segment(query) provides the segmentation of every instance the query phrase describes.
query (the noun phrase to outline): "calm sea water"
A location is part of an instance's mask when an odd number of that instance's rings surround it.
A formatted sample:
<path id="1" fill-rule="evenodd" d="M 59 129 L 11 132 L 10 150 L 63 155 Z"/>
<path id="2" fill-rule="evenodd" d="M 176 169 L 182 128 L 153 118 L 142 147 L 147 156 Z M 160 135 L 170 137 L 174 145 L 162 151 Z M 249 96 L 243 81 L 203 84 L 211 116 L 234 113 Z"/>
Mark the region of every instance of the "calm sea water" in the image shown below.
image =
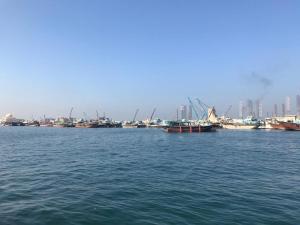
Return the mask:
<path id="1" fill-rule="evenodd" d="M 6 127 L 0 129 L 0 225 L 7 225 L 80 225 L 121 225 L 218 224 L 281 224 L 300 224 L 300 132 L 260 131 L 221 131 L 212 133 L 190 134 L 170 134 L 154 129 L 66 129 L 46 128 Z"/>

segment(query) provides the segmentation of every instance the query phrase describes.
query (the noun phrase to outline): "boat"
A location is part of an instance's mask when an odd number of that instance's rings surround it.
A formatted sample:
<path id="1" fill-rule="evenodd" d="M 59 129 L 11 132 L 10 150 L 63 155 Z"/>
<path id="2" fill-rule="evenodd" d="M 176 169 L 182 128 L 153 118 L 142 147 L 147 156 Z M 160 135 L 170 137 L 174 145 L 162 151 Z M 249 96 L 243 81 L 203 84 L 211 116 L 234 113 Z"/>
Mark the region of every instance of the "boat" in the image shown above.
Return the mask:
<path id="1" fill-rule="evenodd" d="M 256 129 L 260 126 L 260 122 L 256 119 L 250 116 L 245 119 L 231 119 L 224 121 L 221 123 L 223 128 L 228 129 L 234 129 L 243 130 Z"/>
<path id="2" fill-rule="evenodd" d="M 122 127 L 125 128 L 146 128 L 146 125 L 142 123 L 138 122 L 126 122 L 122 124 Z"/>
<path id="3" fill-rule="evenodd" d="M 72 123 L 57 123 L 53 124 L 53 127 L 60 128 L 69 128 L 74 127 L 76 126 Z"/>
<path id="4" fill-rule="evenodd" d="M 40 123 L 39 122 L 35 120 L 30 120 L 32 121 L 25 121 L 23 122 L 24 126 L 35 127 L 39 127 L 40 125 Z"/>
<path id="5" fill-rule="evenodd" d="M 75 124 L 75 127 L 78 128 L 98 128 L 98 123 L 86 122 L 79 122 Z"/>
<path id="6" fill-rule="evenodd" d="M 258 125 L 243 124 L 237 123 L 223 123 L 222 126 L 225 129 L 237 129 L 241 130 L 256 129 L 260 126 Z"/>
<path id="7" fill-rule="evenodd" d="M 191 133 L 208 132 L 215 131 L 214 127 L 210 124 L 209 123 L 203 124 L 197 124 L 186 122 L 170 122 L 168 127 L 164 127 L 164 130 L 169 133 Z"/>
<path id="8" fill-rule="evenodd" d="M 24 121 L 20 120 L 21 119 L 17 119 L 11 114 L 7 114 L 2 118 L 0 119 L 0 123 L 4 126 L 24 126 Z"/>
<path id="9" fill-rule="evenodd" d="M 281 130 L 285 130 L 285 128 L 282 124 L 277 121 L 273 121 L 275 122 L 270 123 L 270 126 L 273 128 L 271 129 Z"/>
<path id="10" fill-rule="evenodd" d="M 197 126 L 176 126 L 172 127 L 164 128 L 165 131 L 169 133 L 191 133 L 208 132 L 215 131 L 212 125 L 201 125 Z"/>
<path id="11" fill-rule="evenodd" d="M 292 131 L 300 131 L 300 123 L 294 122 L 287 122 L 279 121 L 278 123 L 278 127 L 281 127 L 278 129 L 282 129 Z"/>

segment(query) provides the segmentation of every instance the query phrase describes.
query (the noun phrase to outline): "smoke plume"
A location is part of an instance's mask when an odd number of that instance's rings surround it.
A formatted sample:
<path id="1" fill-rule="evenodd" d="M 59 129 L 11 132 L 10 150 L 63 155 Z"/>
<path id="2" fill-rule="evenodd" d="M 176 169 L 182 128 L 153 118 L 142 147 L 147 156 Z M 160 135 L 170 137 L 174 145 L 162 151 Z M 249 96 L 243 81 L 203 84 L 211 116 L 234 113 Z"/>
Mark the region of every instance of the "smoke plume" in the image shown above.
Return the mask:
<path id="1" fill-rule="evenodd" d="M 249 84 L 253 86 L 255 86 L 259 89 L 261 89 L 261 93 L 259 97 L 258 98 L 259 100 L 263 100 L 266 95 L 268 94 L 269 90 L 269 89 L 273 84 L 272 80 L 271 80 L 267 77 L 260 74 L 256 72 L 252 72 L 252 73 L 248 75 L 245 77 L 247 82 L 247 84 Z"/>

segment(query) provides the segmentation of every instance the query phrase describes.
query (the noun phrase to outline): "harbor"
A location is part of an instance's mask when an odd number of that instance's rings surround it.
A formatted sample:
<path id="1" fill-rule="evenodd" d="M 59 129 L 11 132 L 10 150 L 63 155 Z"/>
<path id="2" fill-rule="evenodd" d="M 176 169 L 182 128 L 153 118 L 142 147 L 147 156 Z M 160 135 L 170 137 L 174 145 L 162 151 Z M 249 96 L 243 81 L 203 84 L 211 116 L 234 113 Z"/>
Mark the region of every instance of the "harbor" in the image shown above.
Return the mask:
<path id="1" fill-rule="evenodd" d="M 0 126 L 17 126 L 21 127 L 25 126 L 32 127 L 72 128 L 154 128 L 163 130 L 170 133 L 190 133 L 199 132 L 197 133 L 215 131 L 219 129 L 240 130 L 262 129 L 273 130 L 300 131 L 300 116 L 292 115 L 276 116 L 258 119 L 250 115 L 245 118 L 230 118 L 227 114 L 220 116 L 217 115 L 215 107 L 205 106 L 198 101 L 202 107 L 201 110 L 197 109 L 192 103 L 191 99 L 189 98 L 191 114 L 194 113 L 196 119 L 186 119 L 183 114 L 181 119 L 178 118 L 178 114 L 176 120 L 164 120 L 159 118 L 155 118 L 154 116 L 157 109 L 155 107 L 150 117 L 143 120 L 137 120 L 139 109 L 136 110 L 132 119 L 132 120 L 117 121 L 104 116 L 99 118 L 97 111 L 97 117 L 93 119 L 77 118 L 72 117 L 73 107 L 70 111 L 68 117 L 48 118 L 45 117 L 39 120 L 31 120 L 19 119 L 15 117 L 11 113 L 7 114 L 0 119 Z"/>

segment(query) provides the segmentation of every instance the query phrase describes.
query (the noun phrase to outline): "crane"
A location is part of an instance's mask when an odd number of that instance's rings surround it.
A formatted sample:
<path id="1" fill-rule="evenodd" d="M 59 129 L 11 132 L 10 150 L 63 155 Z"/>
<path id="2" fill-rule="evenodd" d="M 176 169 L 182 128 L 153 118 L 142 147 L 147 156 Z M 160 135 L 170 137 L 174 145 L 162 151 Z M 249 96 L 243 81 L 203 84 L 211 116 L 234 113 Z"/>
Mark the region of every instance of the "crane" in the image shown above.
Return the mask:
<path id="1" fill-rule="evenodd" d="M 232 107 L 232 105 L 230 105 L 226 111 L 224 115 L 225 119 L 226 118 L 228 114 Z"/>
<path id="2" fill-rule="evenodd" d="M 202 102 L 201 102 L 199 98 L 196 98 L 196 100 L 201 108 L 203 112 L 202 118 L 201 119 L 205 118 L 204 117 L 205 115 L 208 119 L 208 110 L 209 106 Z"/>
<path id="3" fill-rule="evenodd" d="M 188 100 L 197 118 L 199 121 L 199 116 L 197 111 L 193 103 L 189 97 L 188 96 Z"/>
<path id="4" fill-rule="evenodd" d="M 135 121 L 135 120 L 139 111 L 139 110 L 138 108 L 135 112 L 133 120 L 134 123 Z"/>
<path id="5" fill-rule="evenodd" d="M 156 108 L 154 108 L 152 113 L 150 117 L 150 122 L 151 122 L 156 111 Z"/>

